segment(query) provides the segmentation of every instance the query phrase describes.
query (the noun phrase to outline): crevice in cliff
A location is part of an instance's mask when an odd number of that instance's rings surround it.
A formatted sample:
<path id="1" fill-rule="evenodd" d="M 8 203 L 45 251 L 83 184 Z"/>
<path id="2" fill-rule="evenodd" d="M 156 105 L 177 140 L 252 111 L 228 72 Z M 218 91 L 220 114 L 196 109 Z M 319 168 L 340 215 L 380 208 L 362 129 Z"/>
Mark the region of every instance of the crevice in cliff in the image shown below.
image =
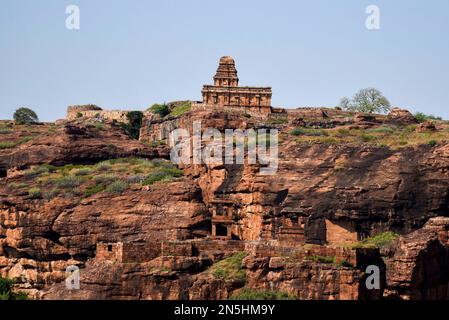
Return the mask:
<path id="1" fill-rule="evenodd" d="M 57 232 L 52 229 L 52 225 L 51 228 L 51 230 L 45 232 L 42 236 L 42 237 L 47 239 L 57 244 L 62 245 L 62 244 L 60 241 L 60 239 L 61 235 Z"/>
<path id="2" fill-rule="evenodd" d="M 19 251 L 15 248 L 9 246 L 5 246 L 3 247 L 4 255 L 7 258 L 19 258 L 34 259 L 28 253 Z"/>
<path id="3" fill-rule="evenodd" d="M 4 178 L 7 177 L 7 169 L 4 167 L 0 167 L 0 178 Z"/>

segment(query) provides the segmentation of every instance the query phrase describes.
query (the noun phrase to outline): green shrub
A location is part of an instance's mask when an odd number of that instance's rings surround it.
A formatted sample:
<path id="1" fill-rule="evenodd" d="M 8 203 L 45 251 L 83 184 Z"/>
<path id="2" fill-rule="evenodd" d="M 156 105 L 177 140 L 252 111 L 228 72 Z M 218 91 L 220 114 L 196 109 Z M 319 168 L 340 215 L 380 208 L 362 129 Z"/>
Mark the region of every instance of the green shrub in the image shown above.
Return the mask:
<path id="1" fill-rule="evenodd" d="M 76 176 L 87 176 L 92 174 L 93 170 L 90 168 L 84 167 L 86 168 L 80 168 L 71 170 L 70 173 Z"/>
<path id="2" fill-rule="evenodd" d="M 33 137 L 29 136 L 25 136 L 27 137 L 23 137 L 19 140 L 19 144 L 25 143 L 30 141 L 33 140 Z"/>
<path id="3" fill-rule="evenodd" d="M 13 116 L 15 123 L 19 125 L 36 123 L 39 121 L 38 117 L 34 111 L 28 108 L 20 108 L 15 111 L 15 112 Z"/>
<path id="4" fill-rule="evenodd" d="M 145 178 L 142 183 L 144 185 L 151 185 L 155 183 L 156 182 L 164 180 L 169 180 L 176 177 L 180 177 L 183 175 L 183 171 L 177 168 L 171 167 L 158 167 Z"/>
<path id="5" fill-rule="evenodd" d="M 105 127 L 104 123 L 100 122 L 95 122 L 94 126 L 99 130 L 104 130 Z"/>
<path id="6" fill-rule="evenodd" d="M 0 300 L 27 300 L 28 298 L 27 294 L 20 292 L 17 293 L 13 292 L 14 281 L 10 279 L 4 278 L 0 275 Z"/>
<path id="7" fill-rule="evenodd" d="M 372 237 L 370 237 L 362 241 L 358 242 L 353 245 L 353 247 L 370 247 L 381 248 L 389 244 L 393 241 L 397 239 L 399 236 L 399 234 L 389 231 L 388 232 L 384 232 Z"/>
<path id="8" fill-rule="evenodd" d="M 171 116 L 180 116 L 186 113 L 191 110 L 191 102 L 189 101 L 184 102 L 180 103 L 173 108 L 170 113 Z"/>
<path id="9" fill-rule="evenodd" d="M 246 281 L 246 273 L 244 269 L 243 271 L 242 264 L 242 260 L 245 258 L 246 254 L 245 252 L 237 252 L 229 257 L 218 262 L 214 264 L 210 267 L 209 272 L 216 277 L 222 279 L 227 280 Z"/>
<path id="10" fill-rule="evenodd" d="M 295 300 L 299 298 L 286 292 L 278 291 L 272 291 L 256 290 L 248 288 L 244 288 L 234 293 L 230 296 L 230 300 Z"/>
<path id="11" fill-rule="evenodd" d="M 37 188 L 38 187 L 34 187 L 30 189 L 29 188 L 28 193 L 29 197 L 35 199 L 41 198 L 42 194 L 41 189 Z"/>
<path id="12" fill-rule="evenodd" d="M 350 269 L 354 268 L 354 265 L 353 264 L 346 260 L 343 260 L 338 263 L 337 264 L 338 267 L 345 268 L 350 268 Z"/>
<path id="13" fill-rule="evenodd" d="M 144 172 L 144 170 L 142 168 L 138 167 L 137 168 L 133 168 L 133 173 L 136 174 L 140 174 Z"/>
<path id="14" fill-rule="evenodd" d="M 102 161 L 104 162 L 101 162 L 96 165 L 96 169 L 99 171 L 108 171 L 112 169 L 112 165 L 107 161 Z"/>
<path id="15" fill-rule="evenodd" d="M 350 134 L 350 130 L 346 128 L 341 128 L 337 129 L 337 131 L 338 135 L 342 136 L 346 136 Z"/>
<path id="16" fill-rule="evenodd" d="M 160 171 L 155 171 L 150 174 L 143 180 L 142 184 L 145 185 L 151 185 L 159 181 L 161 181 L 167 178 L 167 176 L 164 172 Z"/>
<path id="17" fill-rule="evenodd" d="M 57 168 L 59 172 L 63 175 L 68 175 L 73 171 L 71 170 L 77 169 L 85 167 L 83 166 L 72 164 L 67 164 L 61 167 Z"/>
<path id="18" fill-rule="evenodd" d="M 167 104 L 166 106 L 165 102 L 164 104 L 153 104 L 149 109 L 152 113 L 160 115 L 162 117 L 164 117 L 170 113 L 170 111 Z"/>
<path id="19" fill-rule="evenodd" d="M 359 136 L 360 141 L 363 142 L 368 142 L 372 141 L 376 139 L 376 137 L 371 135 L 365 134 L 363 134 Z"/>
<path id="20" fill-rule="evenodd" d="M 22 183 L 16 182 L 18 183 L 10 183 L 8 186 L 13 189 L 22 189 L 29 186 L 28 185 L 27 183 Z"/>
<path id="21" fill-rule="evenodd" d="M 336 260 L 334 256 L 326 256 L 316 255 L 312 255 L 311 257 L 310 255 L 311 260 L 315 262 L 327 264 L 333 264 L 337 261 Z"/>
<path id="22" fill-rule="evenodd" d="M 118 194 L 122 193 L 126 190 L 128 189 L 128 185 L 126 182 L 122 181 L 116 181 L 112 183 L 106 188 L 106 192 Z"/>
<path id="23" fill-rule="evenodd" d="M 416 112 L 414 116 L 415 116 L 416 120 L 420 123 L 430 120 L 442 120 L 442 118 L 440 117 L 436 117 L 433 115 L 427 115 L 421 112 Z"/>
<path id="24" fill-rule="evenodd" d="M 291 135 L 298 136 L 302 135 L 307 136 L 328 136 L 328 134 L 325 130 L 319 129 L 298 128 L 297 128 L 296 128 L 290 131 L 290 133 Z"/>
<path id="25" fill-rule="evenodd" d="M 58 188 L 54 188 L 49 191 L 44 193 L 44 198 L 48 200 L 50 200 L 56 198 L 59 194 L 59 190 Z"/>
<path id="26" fill-rule="evenodd" d="M 438 145 L 438 142 L 435 140 L 430 140 L 428 143 L 429 146 L 434 147 Z"/>
<path id="27" fill-rule="evenodd" d="M 117 179 L 116 175 L 112 174 L 102 174 L 94 177 L 94 182 L 95 180 L 96 184 L 108 184 L 113 182 L 117 180 Z"/>
<path id="28" fill-rule="evenodd" d="M 337 144 L 339 141 L 337 139 L 330 137 L 326 137 L 320 140 L 322 143 L 329 144 Z"/>
<path id="29" fill-rule="evenodd" d="M 371 129 L 369 129 L 368 132 L 373 133 L 386 134 L 390 135 L 395 133 L 395 129 L 389 126 L 382 126 L 377 128 Z"/>
<path id="30" fill-rule="evenodd" d="M 16 142 L 8 141 L 1 141 L 0 144 L 0 149 L 5 149 L 14 148 L 17 144 Z"/>
<path id="31" fill-rule="evenodd" d="M 84 115 L 80 112 L 77 112 L 76 117 L 77 118 L 82 118 L 83 116 Z"/>
<path id="32" fill-rule="evenodd" d="M 101 184 L 95 184 L 97 185 L 90 186 L 86 189 L 84 195 L 85 197 L 89 197 L 94 195 L 105 190 L 105 186 Z"/>
<path id="33" fill-rule="evenodd" d="M 153 141 L 150 143 L 148 144 L 152 147 L 155 148 L 162 145 L 166 145 L 166 142 L 163 140 L 156 140 L 158 141 Z"/>
<path id="34" fill-rule="evenodd" d="M 127 183 L 132 184 L 140 183 L 145 180 L 146 177 L 141 175 L 133 175 L 126 177 L 126 179 Z"/>
<path id="35" fill-rule="evenodd" d="M 81 181 L 80 177 L 71 175 L 67 175 L 69 176 L 64 176 L 56 179 L 56 184 L 58 187 L 67 189 L 70 188 L 74 188 L 80 185 L 82 181 Z"/>

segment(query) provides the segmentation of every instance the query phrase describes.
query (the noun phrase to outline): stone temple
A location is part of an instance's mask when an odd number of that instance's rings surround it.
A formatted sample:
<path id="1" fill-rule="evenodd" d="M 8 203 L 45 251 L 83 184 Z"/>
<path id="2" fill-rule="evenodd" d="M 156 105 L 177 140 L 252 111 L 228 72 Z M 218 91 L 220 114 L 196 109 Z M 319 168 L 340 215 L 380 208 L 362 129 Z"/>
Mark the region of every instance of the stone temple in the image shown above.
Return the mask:
<path id="1" fill-rule="evenodd" d="M 220 59 L 218 68 L 214 78 L 214 85 L 205 85 L 202 90 L 203 102 L 208 105 L 212 105 L 218 107 L 244 108 L 249 111 L 267 113 L 271 113 L 271 103 L 272 91 L 271 87 L 256 87 L 240 86 L 234 59 L 229 56 L 225 56 Z"/>

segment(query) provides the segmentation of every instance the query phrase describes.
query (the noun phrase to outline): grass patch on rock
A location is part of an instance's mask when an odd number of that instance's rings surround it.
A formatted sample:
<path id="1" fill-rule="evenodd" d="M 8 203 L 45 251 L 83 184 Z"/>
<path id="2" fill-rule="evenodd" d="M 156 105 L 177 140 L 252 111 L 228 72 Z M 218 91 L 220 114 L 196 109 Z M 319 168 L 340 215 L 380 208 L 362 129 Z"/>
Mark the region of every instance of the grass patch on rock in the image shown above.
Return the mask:
<path id="1" fill-rule="evenodd" d="M 417 125 L 396 126 L 394 125 L 383 125 L 376 127 L 366 129 L 345 127 L 326 129 L 315 129 L 299 127 L 292 130 L 288 133 L 296 138 L 293 139 L 298 143 L 314 143 L 333 144 L 370 145 L 385 148 L 398 149 L 416 146 L 426 146 L 435 147 L 441 142 L 449 142 L 449 125 L 441 123 L 438 131 L 415 132 Z"/>
<path id="2" fill-rule="evenodd" d="M 113 159 L 90 165 L 79 165 L 69 164 L 58 167 L 46 164 L 34 167 L 24 172 L 24 176 L 19 180 L 11 181 L 8 185 L 11 192 L 23 192 L 25 187 L 29 189 L 38 188 L 42 191 L 40 197 L 48 200 L 57 197 L 74 196 L 89 197 L 102 192 L 107 192 L 111 194 L 120 194 L 124 192 L 132 186 L 134 190 L 144 186 L 153 184 L 157 182 L 168 182 L 183 176 L 183 171 L 179 169 L 170 162 L 166 160 L 158 159 L 150 160 L 139 158 L 120 158 L 118 159 Z"/>
<path id="3" fill-rule="evenodd" d="M 245 258 L 246 254 L 245 252 L 237 252 L 229 257 L 217 262 L 210 267 L 209 271 L 214 277 L 225 280 L 238 281 L 246 281 L 246 273 L 242 266 L 242 260 Z"/>
<path id="4" fill-rule="evenodd" d="M 282 291 L 266 290 L 259 290 L 248 288 L 243 288 L 238 291 L 233 293 L 229 299 L 230 300 L 298 300 L 297 296 Z"/>
<path id="5" fill-rule="evenodd" d="M 17 144 L 17 143 L 10 141 L 1 141 L 0 144 L 0 149 L 5 149 L 14 148 Z"/>
<path id="6" fill-rule="evenodd" d="M 308 258 L 313 261 L 318 263 L 331 264 L 335 264 L 336 262 L 336 258 L 333 256 L 325 256 L 317 255 L 313 255 Z"/>
<path id="7" fill-rule="evenodd" d="M 176 104 L 170 112 L 169 115 L 174 117 L 181 116 L 191 110 L 191 102 L 189 101 L 184 101 L 177 104 Z"/>
<path id="8" fill-rule="evenodd" d="M 395 240 L 399 237 L 399 234 L 389 231 L 387 231 L 361 241 L 357 242 L 352 245 L 352 247 L 357 248 L 382 248 L 386 246 Z"/>

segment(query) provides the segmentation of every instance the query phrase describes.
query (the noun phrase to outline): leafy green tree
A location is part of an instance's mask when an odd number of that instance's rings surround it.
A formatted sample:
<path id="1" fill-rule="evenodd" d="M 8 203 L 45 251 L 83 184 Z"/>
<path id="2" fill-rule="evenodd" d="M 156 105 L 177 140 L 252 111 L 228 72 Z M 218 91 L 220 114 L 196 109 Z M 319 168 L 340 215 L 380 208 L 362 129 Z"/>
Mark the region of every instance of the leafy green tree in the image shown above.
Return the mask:
<path id="1" fill-rule="evenodd" d="M 39 120 L 37 114 L 32 110 L 28 108 L 24 107 L 23 107 L 16 110 L 13 116 L 14 118 L 15 123 L 20 125 L 24 124 L 28 124 L 37 123 Z"/>
<path id="2" fill-rule="evenodd" d="M 164 103 L 165 104 L 154 104 L 148 109 L 153 113 L 158 114 L 162 117 L 164 117 L 170 113 L 170 111 L 168 105 Z"/>
<path id="3" fill-rule="evenodd" d="M 340 103 L 340 107 L 346 110 L 358 112 L 369 113 L 386 113 L 391 109 L 391 105 L 387 98 L 378 90 L 374 88 L 365 88 L 367 89 L 362 89 L 354 95 L 352 99 L 345 97 L 341 99 Z"/>

